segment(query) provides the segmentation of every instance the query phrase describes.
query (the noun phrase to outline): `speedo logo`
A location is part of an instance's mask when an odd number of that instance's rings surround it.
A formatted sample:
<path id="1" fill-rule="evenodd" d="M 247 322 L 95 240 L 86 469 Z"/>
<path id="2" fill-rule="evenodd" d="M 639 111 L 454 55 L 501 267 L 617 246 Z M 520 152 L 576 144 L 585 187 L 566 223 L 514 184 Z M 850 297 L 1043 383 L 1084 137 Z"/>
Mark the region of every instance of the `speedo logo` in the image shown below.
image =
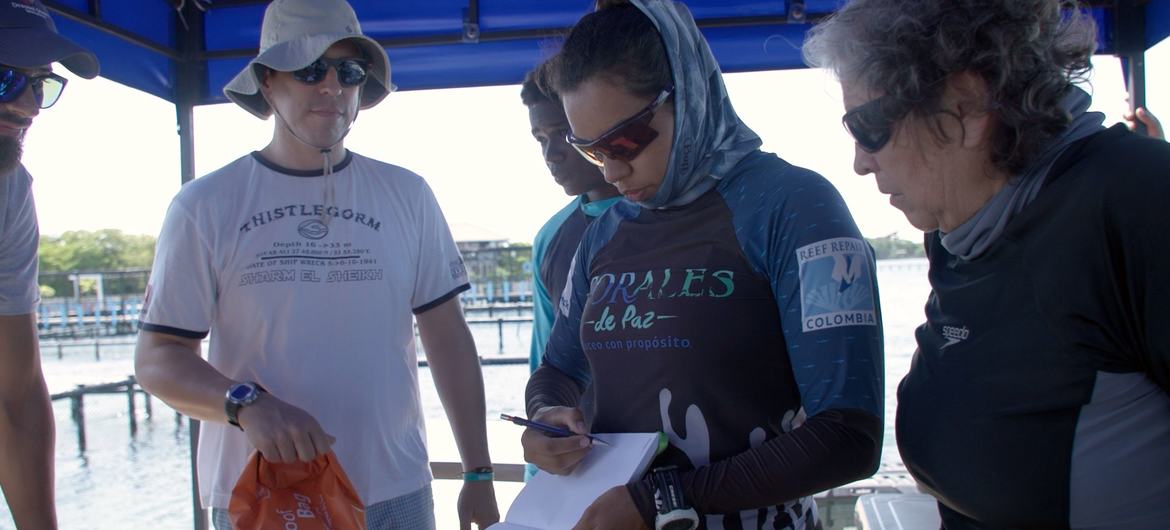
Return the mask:
<path id="1" fill-rule="evenodd" d="M 948 340 L 941 348 L 945 348 L 951 346 L 967 339 L 970 334 L 970 330 L 966 326 L 960 327 L 945 325 L 942 328 L 942 336 Z"/>

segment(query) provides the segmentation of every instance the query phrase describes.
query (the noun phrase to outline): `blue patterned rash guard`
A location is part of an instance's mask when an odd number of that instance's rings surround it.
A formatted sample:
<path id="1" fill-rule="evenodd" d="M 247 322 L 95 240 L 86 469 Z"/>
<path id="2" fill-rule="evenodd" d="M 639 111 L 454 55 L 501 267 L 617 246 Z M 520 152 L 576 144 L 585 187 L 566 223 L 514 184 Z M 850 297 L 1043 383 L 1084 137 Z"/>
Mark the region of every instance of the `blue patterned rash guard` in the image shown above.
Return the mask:
<path id="1" fill-rule="evenodd" d="M 533 329 L 530 350 L 530 372 L 538 367 L 555 318 L 556 308 L 564 288 L 571 263 L 586 227 L 596 218 L 617 202 L 622 201 L 620 196 L 590 202 L 584 194 L 576 198 L 546 222 L 534 239 L 532 256 L 533 272 Z"/>
<path id="2" fill-rule="evenodd" d="M 883 341 L 873 254 L 834 187 L 814 172 L 790 165 L 774 155 L 756 151 L 747 155 L 712 189 L 685 206 L 655 209 L 620 201 L 588 227 L 573 263 L 541 368 L 534 375 L 527 392 L 529 415 L 544 406 L 576 406 L 582 388 L 592 383 L 596 395 L 592 432 L 666 432 L 671 445 L 652 465 L 680 465 L 686 497 L 703 516 L 702 528 L 814 528 L 817 510 L 808 495 L 874 473 L 882 443 L 883 379 Z M 644 518 L 653 521 L 653 488 L 646 482 L 635 482 L 628 487 Z"/>
<path id="3" fill-rule="evenodd" d="M 529 361 L 530 371 L 535 371 L 539 366 L 555 319 L 556 309 L 565 286 L 572 261 L 587 226 L 614 204 L 622 200 L 620 196 L 590 202 L 585 194 L 576 198 L 546 222 L 534 239 L 532 255 L 533 273 L 533 325 Z M 527 463 L 525 475 L 526 482 L 536 473 L 537 467 Z"/>

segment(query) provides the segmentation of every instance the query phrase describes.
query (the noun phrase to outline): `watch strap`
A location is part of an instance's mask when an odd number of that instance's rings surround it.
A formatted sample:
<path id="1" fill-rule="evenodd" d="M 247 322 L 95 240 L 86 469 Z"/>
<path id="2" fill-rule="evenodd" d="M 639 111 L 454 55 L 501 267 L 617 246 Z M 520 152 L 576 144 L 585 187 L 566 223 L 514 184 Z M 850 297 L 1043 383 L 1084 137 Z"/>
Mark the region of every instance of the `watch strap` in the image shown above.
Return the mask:
<path id="1" fill-rule="evenodd" d="M 651 476 L 656 492 L 656 503 L 657 513 L 655 519 L 655 530 L 691 530 L 698 527 L 698 516 L 696 512 L 687 502 L 683 494 L 682 484 L 677 472 L 677 466 L 671 466 L 652 469 Z"/>
<path id="2" fill-rule="evenodd" d="M 229 389 L 225 398 L 225 411 L 228 423 L 242 430 L 242 426 L 239 424 L 238 417 L 239 411 L 245 406 L 249 405 L 259 398 L 260 394 L 267 393 L 266 389 L 258 383 L 253 381 L 234 385 Z M 232 395 L 235 389 L 240 386 L 250 386 L 254 391 L 249 397 L 242 400 L 233 399 Z"/>

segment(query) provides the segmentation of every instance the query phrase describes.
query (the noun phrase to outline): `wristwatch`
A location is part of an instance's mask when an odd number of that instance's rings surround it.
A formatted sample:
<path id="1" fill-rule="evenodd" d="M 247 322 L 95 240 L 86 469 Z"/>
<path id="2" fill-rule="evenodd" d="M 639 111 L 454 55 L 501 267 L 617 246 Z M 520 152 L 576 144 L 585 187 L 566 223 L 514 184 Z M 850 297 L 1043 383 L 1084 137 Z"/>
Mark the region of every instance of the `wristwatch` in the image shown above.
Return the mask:
<path id="1" fill-rule="evenodd" d="M 231 386 L 226 394 L 225 405 L 225 410 L 228 421 L 230 424 L 242 430 L 238 420 L 238 414 L 241 408 L 254 402 L 259 398 L 260 394 L 268 392 L 262 386 L 255 382 L 249 381 Z"/>
<path id="2" fill-rule="evenodd" d="M 652 469 L 651 474 L 655 489 L 655 497 L 657 512 L 655 522 L 655 530 L 692 530 L 698 527 L 699 520 L 697 512 L 688 505 L 682 493 L 682 486 L 677 473 L 677 466 L 674 465 Z"/>

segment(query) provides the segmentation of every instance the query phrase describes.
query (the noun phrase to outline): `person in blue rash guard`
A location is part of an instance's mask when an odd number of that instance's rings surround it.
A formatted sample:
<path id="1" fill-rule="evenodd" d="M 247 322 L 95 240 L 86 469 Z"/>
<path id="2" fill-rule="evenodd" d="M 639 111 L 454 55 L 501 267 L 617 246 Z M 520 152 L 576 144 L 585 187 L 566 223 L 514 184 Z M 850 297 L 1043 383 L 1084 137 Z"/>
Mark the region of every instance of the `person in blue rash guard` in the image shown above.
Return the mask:
<path id="1" fill-rule="evenodd" d="M 586 227 L 597 217 L 621 199 L 617 189 L 604 180 L 602 172 L 568 145 L 565 138 L 570 126 L 558 96 L 548 87 L 545 74 L 547 69 L 542 65 L 527 74 L 522 84 L 521 97 L 523 103 L 528 109 L 532 135 L 541 147 L 542 156 L 555 182 L 574 199 L 545 223 L 535 237 L 532 254 L 533 284 L 533 326 L 530 351 L 530 371 L 535 371 L 539 365 L 555 318 L 555 310 L 564 287 L 571 262 Z M 536 467 L 530 464 L 526 466 L 526 480 L 534 475 Z"/>
<path id="2" fill-rule="evenodd" d="M 684 5 L 662 0 L 604 3 L 576 24 L 552 66 L 554 89 L 561 95 L 571 127 L 569 142 L 598 165 L 625 197 L 587 228 L 570 273 L 543 361 L 525 389 L 529 417 L 571 429 L 577 436 L 553 439 L 529 428 L 522 436 L 526 460 L 551 473 L 569 473 L 592 448 L 583 433 L 663 431 L 671 443 L 652 463 L 652 470 L 674 465 L 683 498 L 697 511 L 699 529 L 818 528 L 819 524 L 811 494 L 873 474 L 882 448 L 883 348 L 873 255 L 836 190 L 821 176 L 760 151 L 761 140 L 735 114 L 711 52 Z M 648 476 L 607 491 L 587 509 L 575 529 L 656 527 L 656 478 Z M 587 385 L 594 390 L 594 418 L 587 425 L 577 405 Z"/>
<path id="3" fill-rule="evenodd" d="M 565 136 L 569 129 L 568 121 L 558 96 L 547 86 L 543 68 L 539 67 L 527 75 L 522 85 L 521 98 L 528 110 L 532 136 L 540 145 L 543 158 L 555 182 L 575 198 L 545 223 L 535 237 L 532 256 L 534 288 L 533 328 L 530 359 L 530 368 L 533 372 L 538 367 L 555 318 L 555 311 L 565 284 L 570 264 L 586 227 L 597 217 L 621 199 L 617 189 L 605 181 L 599 168 L 589 162 L 566 143 Z"/>

